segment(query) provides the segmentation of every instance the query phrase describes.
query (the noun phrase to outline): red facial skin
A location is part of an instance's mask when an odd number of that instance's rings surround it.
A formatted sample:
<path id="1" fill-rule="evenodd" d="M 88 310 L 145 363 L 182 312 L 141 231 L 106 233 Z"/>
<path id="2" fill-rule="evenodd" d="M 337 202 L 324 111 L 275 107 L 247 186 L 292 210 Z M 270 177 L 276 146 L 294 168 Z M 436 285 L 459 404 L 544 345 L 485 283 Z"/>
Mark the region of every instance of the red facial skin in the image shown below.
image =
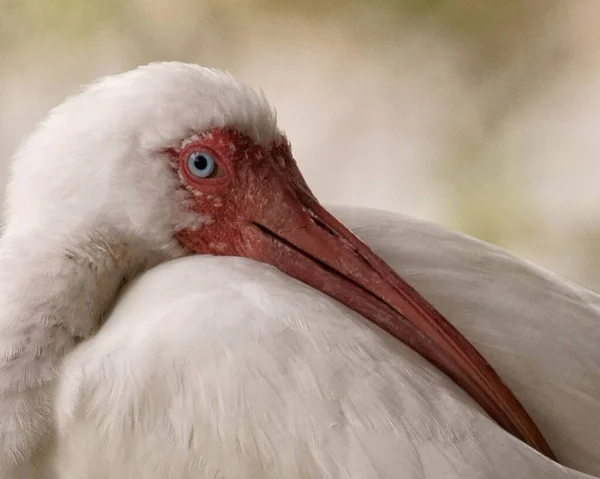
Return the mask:
<path id="1" fill-rule="evenodd" d="M 184 246 L 199 254 L 243 256 L 269 264 L 334 298 L 365 317 L 416 351 L 450 377 L 475 399 L 500 426 L 550 458 L 556 457 L 532 420 L 519 402 L 493 369 L 469 342 L 417 292 L 396 274 L 391 268 L 321 206 L 306 184 L 298 168 L 285 138 L 279 138 L 268 149 L 259 146 L 246 136 L 232 129 L 218 128 L 203 136 L 200 140 L 172 153 L 178 156 L 178 169 L 185 187 L 193 193 L 194 203 L 193 210 L 214 220 L 195 229 L 185 229 L 176 234 Z M 187 156 L 197 150 L 210 154 L 217 164 L 215 172 L 209 178 L 197 178 L 188 169 Z"/>

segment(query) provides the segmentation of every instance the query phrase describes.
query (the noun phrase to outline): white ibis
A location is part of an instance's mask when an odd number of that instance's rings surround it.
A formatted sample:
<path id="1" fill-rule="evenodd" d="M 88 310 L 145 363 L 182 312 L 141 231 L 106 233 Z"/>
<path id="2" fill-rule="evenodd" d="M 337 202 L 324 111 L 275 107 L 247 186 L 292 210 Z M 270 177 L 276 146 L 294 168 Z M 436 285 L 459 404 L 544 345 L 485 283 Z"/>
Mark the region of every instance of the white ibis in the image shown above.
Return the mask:
<path id="1" fill-rule="evenodd" d="M 551 448 L 515 396 L 473 346 L 420 295 L 318 203 L 302 179 L 266 98 L 227 75 L 195 66 L 172 63 L 155 64 L 102 80 L 57 108 L 16 154 L 7 196 L 6 227 L 0 246 L 0 477 L 26 477 L 58 471 L 59 477 L 370 477 L 393 475 L 416 460 L 397 451 L 399 445 L 439 439 L 454 451 L 463 438 L 486 460 L 462 457 L 485 473 L 508 459 L 500 450 L 519 452 L 534 478 L 546 473 L 577 477 L 503 431 L 495 423 L 552 459 Z M 130 293 L 105 326 L 100 327 L 124 282 L 153 265 L 193 253 L 246 257 L 268 263 L 336 299 L 385 330 L 387 334 L 308 287 L 273 272 L 264 282 L 265 266 L 238 259 L 207 257 L 166 265 Z M 580 436 L 551 443 L 563 463 L 591 471 L 598 467 L 585 451 L 594 450 L 593 438 Z M 533 330 L 546 338 L 544 351 L 522 351 L 518 366 L 532 373 L 551 375 L 548 364 L 555 338 L 543 333 L 538 320 Z M 538 399 L 540 377 L 524 377 L 507 367 L 502 377 L 535 408 L 550 398 Z M 517 334 L 518 306 L 537 308 L 536 317 L 552 314 L 528 296 L 519 302 L 507 295 L 495 301 L 513 303 L 510 338 Z M 594 419 L 594 409 L 563 393 L 562 413 Z M 542 407 L 531 411 L 553 437 L 563 435 L 552 428 L 573 423 L 548 419 Z M 515 348 L 502 343 L 509 360 L 488 351 L 500 366 L 514 365 Z M 401 347 L 397 337 L 456 381 L 450 382 L 413 353 Z M 432 298 L 446 290 L 462 300 L 472 292 L 453 285 L 432 292 Z M 369 447 L 379 455 L 351 462 L 358 448 Z M 489 420 L 457 386 L 472 396 L 496 423 Z M 593 389 L 574 381 L 571 386 L 583 396 Z M 549 281 L 547 295 L 569 286 Z M 539 368 L 526 365 L 530 355 L 546 366 Z M 458 268 L 448 276 L 453 282 L 466 273 Z M 512 260 L 524 275 L 536 271 Z M 471 311 L 449 312 L 469 318 L 476 331 Z M 403 395 L 417 401 L 409 407 L 397 398 Z M 580 350 L 577 362 L 596 359 Z M 428 416 L 438 417 L 439 430 L 432 429 Z M 450 467 L 440 457 L 431 467 Z M 442 255 L 445 244 L 428 244 Z M 579 330 L 576 338 L 591 338 Z"/>

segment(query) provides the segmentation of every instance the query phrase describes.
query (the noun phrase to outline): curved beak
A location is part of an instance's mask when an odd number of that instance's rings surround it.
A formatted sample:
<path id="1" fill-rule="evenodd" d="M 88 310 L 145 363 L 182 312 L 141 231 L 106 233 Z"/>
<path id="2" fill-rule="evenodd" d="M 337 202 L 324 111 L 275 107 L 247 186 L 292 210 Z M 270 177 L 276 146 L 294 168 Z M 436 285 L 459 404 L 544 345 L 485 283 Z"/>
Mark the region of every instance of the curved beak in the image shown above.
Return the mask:
<path id="1" fill-rule="evenodd" d="M 365 317 L 419 353 L 455 381 L 503 428 L 550 458 L 554 458 L 553 452 L 532 420 L 518 400 L 483 357 L 440 313 L 354 235 L 320 205 L 310 192 L 294 188 L 276 199 L 277 208 L 268 208 L 256 213 L 250 223 L 244 255 L 272 265 L 293 277 L 327 294 Z"/>

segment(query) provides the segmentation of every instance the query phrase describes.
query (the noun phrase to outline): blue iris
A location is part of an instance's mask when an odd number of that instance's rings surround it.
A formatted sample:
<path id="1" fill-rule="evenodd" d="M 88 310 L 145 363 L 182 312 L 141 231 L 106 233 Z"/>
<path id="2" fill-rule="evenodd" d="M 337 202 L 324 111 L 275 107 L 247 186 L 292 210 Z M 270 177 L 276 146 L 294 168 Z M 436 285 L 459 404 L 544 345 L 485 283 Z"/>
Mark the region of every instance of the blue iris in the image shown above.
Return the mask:
<path id="1" fill-rule="evenodd" d="M 215 168 L 215 162 L 210 155 L 206 153 L 198 151 L 194 151 L 189 154 L 187 158 L 187 165 L 190 173 L 195 176 L 201 178 L 207 178 L 214 172 Z"/>

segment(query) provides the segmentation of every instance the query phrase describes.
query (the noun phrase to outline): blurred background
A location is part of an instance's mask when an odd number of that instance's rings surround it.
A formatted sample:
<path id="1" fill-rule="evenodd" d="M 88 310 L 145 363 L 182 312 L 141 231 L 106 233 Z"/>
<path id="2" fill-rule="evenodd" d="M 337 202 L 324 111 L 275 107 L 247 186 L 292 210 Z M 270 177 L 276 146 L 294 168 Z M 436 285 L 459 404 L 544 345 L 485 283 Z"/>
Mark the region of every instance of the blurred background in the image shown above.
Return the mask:
<path id="1" fill-rule="evenodd" d="M 504 247 L 591 288 L 600 290 L 600 95 L 600 2 L 596 0 L 478 0 L 0 0 L 0 192 L 4 189 L 10 156 L 20 141 L 47 112 L 81 84 L 155 60 L 181 60 L 224 69 L 264 90 L 277 109 L 280 124 L 291 139 L 299 165 L 317 196 L 324 202 L 368 206 L 392 210 L 434 221 Z"/>

